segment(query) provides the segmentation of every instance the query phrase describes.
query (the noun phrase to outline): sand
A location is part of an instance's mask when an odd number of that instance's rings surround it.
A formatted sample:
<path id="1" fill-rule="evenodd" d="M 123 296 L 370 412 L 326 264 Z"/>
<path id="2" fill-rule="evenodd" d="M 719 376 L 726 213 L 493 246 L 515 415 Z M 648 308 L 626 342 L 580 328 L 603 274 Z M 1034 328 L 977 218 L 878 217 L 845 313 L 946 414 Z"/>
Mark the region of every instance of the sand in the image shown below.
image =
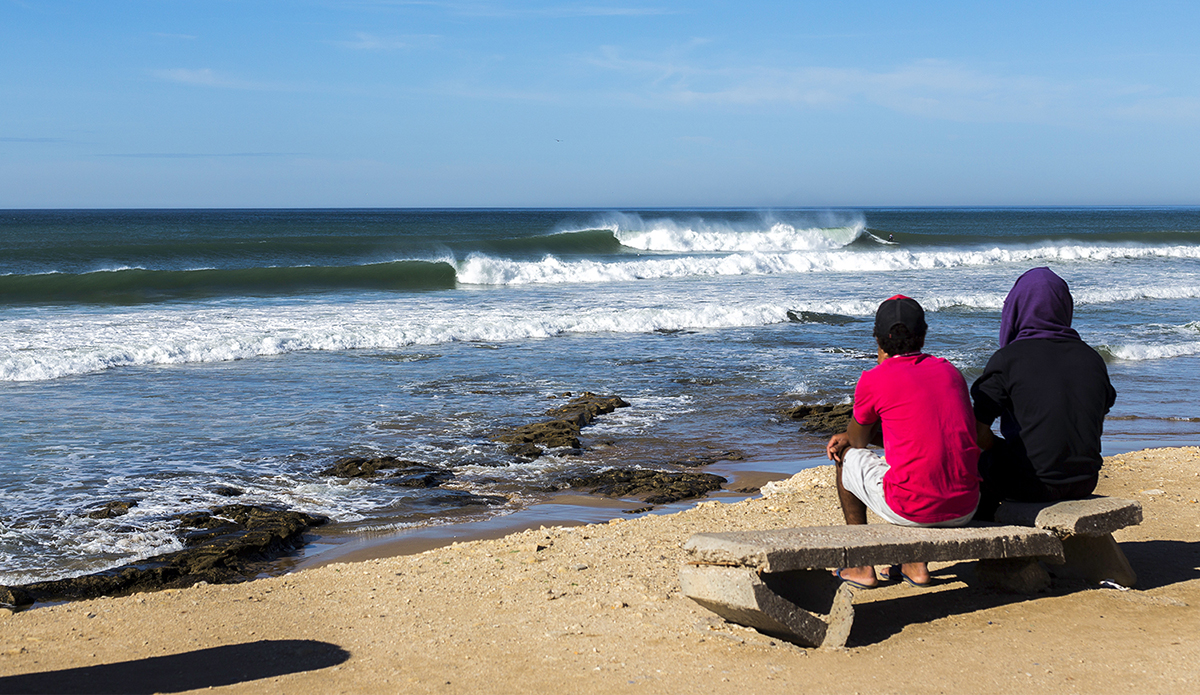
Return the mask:
<path id="1" fill-rule="evenodd" d="M 1073 585 L 1035 596 L 1004 594 L 970 584 L 973 563 L 933 565 L 937 586 L 926 590 L 898 584 L 858 594 L 855 626 L 846 650 L 807 650 L 723 621 L 680 594 L 676 573 L 686 557 L 680 546 L 693 532 L 840 523 L 830 467 L 819 467 L 766 487 L 764 496 L 733 503 L 710 501 L 671 515 L 613 519 L 610 523 L 528 530 L 497 539 L 460 543 L 415 554 L 323 566 L 239 585 L 208 586 L 45 607 L 0 616 L 0 692 L 175 692 L 193 689 L 251 693 L 519 693 L 805 693 L 1193 693 L 1200 688 L 1200 448 L 1144 450 L 1107 459 L 1098 493 L 1140 500 L 1146 522 L 1115 534 L 1139 575 L 1139 586 L 1128 591 Z"/>

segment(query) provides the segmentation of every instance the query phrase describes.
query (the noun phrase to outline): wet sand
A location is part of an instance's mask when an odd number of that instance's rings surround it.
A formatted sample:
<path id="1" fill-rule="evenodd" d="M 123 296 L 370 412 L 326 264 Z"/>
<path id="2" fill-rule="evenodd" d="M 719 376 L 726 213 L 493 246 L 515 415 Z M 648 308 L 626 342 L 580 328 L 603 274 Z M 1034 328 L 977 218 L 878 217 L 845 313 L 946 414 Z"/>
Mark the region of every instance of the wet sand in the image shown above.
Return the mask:
<path id="1" fill-rule="evenodd" d="M 1140 500 L 1146 521 L 1115 534 L 1140 577 L 1136 589 L 1123 591 L 1064 584 L 1045 594 L 1024 597 L 985 589 L 972 582 L 972 563 L 933 565 L 937 586 L 927 590 L 898 585 L 858 593 L 856 623 L 847 650 L 807 650 L 725 622 L 679 594 L 677 572 L 686 555 L 680 545 L 694 532 L 839 523 L 830 467 L 815 468 L 769 486 L 764 497 L 733 502 L 705 501 L 677 513 L 628 518 L 615 509 L 607 523 L 525 529 L 499 538 L 456 543 L 414 554 L 334 563 L 240 585 L 208 586 L 38 608 L 0 618 L 0 692 L 138 692 L 200 690 L 297 693 L 358 692 L 561 692 L 606 693 L 746 692 L 1191 693 L 1200 684 L 1200 448 L 1189 447 L 1135 452 L 1107 458 L 1099 493 Z"/>

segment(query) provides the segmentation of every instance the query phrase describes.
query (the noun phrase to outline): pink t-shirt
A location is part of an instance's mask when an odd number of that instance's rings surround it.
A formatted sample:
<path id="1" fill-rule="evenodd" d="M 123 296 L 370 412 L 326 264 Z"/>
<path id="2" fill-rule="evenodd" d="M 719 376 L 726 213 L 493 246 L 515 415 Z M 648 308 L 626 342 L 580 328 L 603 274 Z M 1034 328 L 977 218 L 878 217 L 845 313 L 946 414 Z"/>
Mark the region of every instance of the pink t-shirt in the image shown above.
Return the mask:
<path id="1" fill-rule="evenodd" d="M 890 508 L 902 517 L 918 523 L 936 523 L 962 517 L 973 512 L 979 499 L 978 450 L 976 442 L 975 420 L 964 378 L 952 364 L 943 359 L 924 354 L 891 356 L 881 364 L 863 373 L 856 386 L 853 414 L 858 424 L 871 425 L 882 420 L 884 452 L 889 468 L 883 479 L 884 497 Z"/>

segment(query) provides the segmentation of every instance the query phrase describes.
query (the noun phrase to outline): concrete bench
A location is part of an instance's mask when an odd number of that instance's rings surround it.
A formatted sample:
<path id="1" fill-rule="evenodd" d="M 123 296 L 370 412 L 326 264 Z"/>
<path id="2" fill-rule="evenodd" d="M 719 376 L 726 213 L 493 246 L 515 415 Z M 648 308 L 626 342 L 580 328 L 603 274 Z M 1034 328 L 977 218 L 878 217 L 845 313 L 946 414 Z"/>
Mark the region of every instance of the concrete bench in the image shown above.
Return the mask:
<path id="1" fill-rule="evenodd" d="M 880 524 L 695 534 L 683 545 L 693 558 L 680 569 L 683 593 L 723 618 L 805 646 L 844 647 L 852 625 L 854 588 L 830 575 L 831 568 L 923 562 L 982 560 L 978 574 L 987 580 L 1017 588 L 1033 589 L 1050 582 L 1039 560 L 1058 566 L 1069 576 L 1112 580 L 1131 586 L 1136 579 L 1127 560 L 1111 537 L 1112 530 L 1141 522 L 1141 507 L 1135 501 L 1096 498 L 1050 504 L 1005 503 L 997 515 L 998 522 L 957 528 L 917 528 Z"/>

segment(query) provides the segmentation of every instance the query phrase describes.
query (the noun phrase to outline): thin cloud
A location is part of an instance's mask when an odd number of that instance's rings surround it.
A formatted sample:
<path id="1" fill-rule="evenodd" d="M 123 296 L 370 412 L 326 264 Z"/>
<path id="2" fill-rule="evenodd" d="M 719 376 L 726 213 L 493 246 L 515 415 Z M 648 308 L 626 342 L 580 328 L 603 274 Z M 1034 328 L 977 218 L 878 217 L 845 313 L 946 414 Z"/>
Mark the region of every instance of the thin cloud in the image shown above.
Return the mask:
<path id="1" fill-rule="evenodd" d="M 378 0 L 374 2 L 361 0 L 351 5 L 379 7 L 398 6 L 424 6 L 441 8 L 462 16 L 499 18 L 518 17 L 537 17 L 560 18 L 585 17 L 630 17 L 657 16 L 679 14 L 679 11 L 660 7 L 647 7 L 613 6 L 598 4 L 586 5 L 553 5 L 542 7 L 516 8 L 502 4 L 481 2 L 473 3 L 412 0 Z"/>
<path id="2" fill-rule="evenodd" d="M 0 142 L 9 143 L 66 143 L 71 141 L 62 138 L 40 137 L 0 137 Z"/>
<path id="3" fill-rule="evenodd" d="M 164 159 L 193 159 L 216 158 L 265 158 L 307 156 L 304 153 L 270 152 L 240 152 L 236 153 L 117 153 L 99 154 L 95 156 L 106 158 Z"/>
<path id="4" fill-rule="evenodd" d="M 193 85 L 214 86 L 231 86 L 234 82 L 220 77 L 211 69 L 189 69 L 179 68 L 173 69 L 153 70 L 152 74 L 161 80 Z"/>
<path id="5" fill-rule="evenodd" d="M 786 68 L 754 66 L 707 68 L 677 51 L 659 58 L 630 58 L 616 48 L 606 47 L 584 61 L 603 70 L 627 75 L 641 84 L 626 92 L 625 97 L 640 103 L 667 105 L 754 106 L 770 104 L 790 104 L 808 108 L 836 108 L 865 101 L 898 112 L 930 118 L 974 122 L 1073 122 L 1104 117 L 1157 120 L 1195 118 L 1198 101 L 1190 97 L 1170 100 L 1153 97 L 1146 86 L 1096 81 L 1069 83 L 1031 75 L 1007 75 L 978 70 L 946 61 L 924 60 L 882 71 L 848 68 L 803 66 Z"/>
<path id="6" fill-rule="evenodd" d="M 187 85 L 215 88 L 254 91 L 296 91 L 298 87 L 277 84 L 249 81 L 222 75 L 208 68 L 196 69 L 177 68 L 154 70 L 150 71 L 151 75 L 160 80 Z"/>
<path id="7" fill-rule="evenodd" d="M 614 7 L 598 6 L 569 6 L 565 7 L 552 7 L 523 10 L 510 10 L 502 13 L 514 16 L 574 17 L 631 17 L 658 16 L 678 14 L 678 11 L 658 8 Z"/>
<path id="8" fill-rule="evenodd" d="M 333 45 L 353 50 L 372 51 L 388 51 L 421 48 L 428 46 L 438 39 L 437 35 L 417 35 L 390 37 L 383 37 L 365 32 L 357 32 L 354 39 L 349 41 L 329 41 Z"/>

